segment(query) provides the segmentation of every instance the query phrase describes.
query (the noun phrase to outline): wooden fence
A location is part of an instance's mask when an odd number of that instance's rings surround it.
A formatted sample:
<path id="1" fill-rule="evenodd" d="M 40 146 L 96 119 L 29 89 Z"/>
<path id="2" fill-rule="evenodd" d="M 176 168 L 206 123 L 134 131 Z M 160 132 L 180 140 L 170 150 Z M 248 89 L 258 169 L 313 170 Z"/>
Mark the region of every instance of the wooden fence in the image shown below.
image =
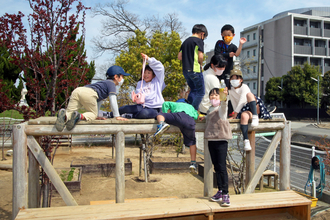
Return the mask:
<path id="1" fill-rule="evenodd" d="M 125 198 L 125 175 L 124 160 L 125 134 L 151 134 L 156 132 L 157 126 L 157 122 L 152 119 L 142 120 L 132 119 L 128 121 L 118 121 L 114 119 L 98 120 L 88 123 L 84 121 L 79 122 L 73 130 L 69 131 L 65 129 L 61 132 L 57 131 L 54 126 L 56 117 L 43 117 L 13 126 L 13 146 L 14 150 L 13 159 L 13 207 L 12 212 L 14 220 L 20 209 L 33 208 L 38 208 L 39 176 L 39 166 L 43 166 L 42 167 L 65 202 L 69 206 L 77 206 L 77 203 L 66 187 L 45 155 L 35 138 L 35 137 L 45 135 L 64 135 L 87 134 L 114 134 L 116 137 L 115 145 L 116 149 L 115 155 L 116 159 L 116 194 L 115 198 L 117 203 L 123 203 Z M 290 122 L 283 119 L 274 119 L 270 120 L 260 120 L 259 126 L 252 129 L 249 125 L 249 138 L 253 150 L 246 153 L 246 189 L 244 193 L 252 193 L 257 185 L 262 174 L 270 160 L 272 154 L 280 142 L 280 182 L 279 187 L 281 191 L 290 189 L 290 149 L 291 127 Z M 264 132 L 267 131 L 277 131 L 271 142 L 259 166 L 255 170 L 255 132 Z M 204 196 L 208 197 L 212 196 L 213 188 L 213 171 L 212 164 L 208 149 L 207 140 L 204 140 Z M 229 121 L 233 132 L 240 132 L 239 120 L 234 119 Z M 205 122 L 196 122 L 196 132 L 204 132 L 205 128 Z M 177 127 L 171 126 L 167 133 L 178 133 L 181 131 Z"/>

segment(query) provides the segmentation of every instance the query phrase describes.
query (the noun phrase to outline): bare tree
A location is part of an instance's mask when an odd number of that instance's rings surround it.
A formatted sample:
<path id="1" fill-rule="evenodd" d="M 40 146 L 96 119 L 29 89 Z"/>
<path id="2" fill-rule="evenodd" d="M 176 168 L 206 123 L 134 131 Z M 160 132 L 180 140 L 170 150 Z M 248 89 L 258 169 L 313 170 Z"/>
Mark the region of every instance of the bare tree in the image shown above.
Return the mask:
<path id="1" fill-rule="evenodd" d="M 162 33 L 174 31 L 178 32 L 182 38 L 187 36 L 185 29 L 180 22 L 176 13 L 170 13 L 161 18 L 157 15 L 152 15 L 149 17 L 141 18 L 137 15 L 126 10 L 125 7 L 129 2 L 129 0 L 117 0 L 111 3 L 98 4 L 92 9 L 93 17 L 100 15 L 104 16 L 106 19 L 102 23 L 102 29 L 100 35 L 92 39 L 93 47 L 97 57 L 102 55 L 105 52 L 109 52 L 116 56 L 122 50 L 126 51 L 128 47 L 127 40 L 135 35 L 135 31 L 146 32 L 146 35 L 151 37 L 153 33 L 158 31 Z"/>

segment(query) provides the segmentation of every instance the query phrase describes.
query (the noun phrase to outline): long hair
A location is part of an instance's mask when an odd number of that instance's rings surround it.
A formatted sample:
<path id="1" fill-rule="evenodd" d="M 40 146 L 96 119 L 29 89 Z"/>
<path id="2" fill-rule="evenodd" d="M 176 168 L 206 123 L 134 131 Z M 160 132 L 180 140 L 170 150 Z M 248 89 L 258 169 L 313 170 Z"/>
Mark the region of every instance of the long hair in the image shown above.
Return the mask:
<path id="1" fill-rule="evenodd" d="M 204 66 L 204 70 L 206 70 L 210 68 L 212 63 L 215 67 L 219 68 L 222 68 L 226 66 L 227 65 L 227 61 L 226 60 L 223 56 L 224 55 L 219 54 L 217 55 L 213 55 L 211 58 L 210 63 L 209 63 Z"/>

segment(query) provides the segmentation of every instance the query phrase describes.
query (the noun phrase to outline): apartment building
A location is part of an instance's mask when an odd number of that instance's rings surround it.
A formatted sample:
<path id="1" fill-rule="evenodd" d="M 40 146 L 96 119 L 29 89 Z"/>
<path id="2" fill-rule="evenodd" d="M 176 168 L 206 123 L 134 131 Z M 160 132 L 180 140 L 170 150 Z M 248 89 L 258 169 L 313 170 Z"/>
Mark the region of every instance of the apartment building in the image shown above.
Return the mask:
<path id="1" fill-rule="evenodd" d="M 249 85 L 252 92 L 258 93 L 258 85 L 260 82 L 260 91 L 259 95 L 263 98 L 265 94 L 265 87 L 268 80 L 273 77 L 279 77 L 285 75 L 293 66 L 302 65 L 305 61 L 312 65 L 319 66 L 322 74 L 330 70 L 330 7 L 311 7 L 291 10 L 277 14 L 273 18 L 251 26 L 246 28 L 240 33 L 241 37 L 246 37 L 247 41 L 244 45 L 240 57 L 241 63 L 240 63 L 244 76 L 244 81 Z"/>

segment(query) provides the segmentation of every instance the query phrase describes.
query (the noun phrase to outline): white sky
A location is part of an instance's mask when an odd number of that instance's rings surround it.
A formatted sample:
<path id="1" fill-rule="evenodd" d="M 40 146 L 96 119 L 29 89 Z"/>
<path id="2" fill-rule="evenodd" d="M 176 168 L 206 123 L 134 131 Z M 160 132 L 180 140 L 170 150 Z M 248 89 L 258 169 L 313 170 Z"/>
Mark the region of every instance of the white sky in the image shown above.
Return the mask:
<path id="1" fill-rule="evenodd" d="M 330 0 L 320 0 L 316 1 L 304 0 L 252 0 L 248 1 L 244 0 L 234 0 L 230 1 L 210 0 L 205 1 L 195 0 L 183 0 L 179 1 L 169 0 L 130 0 L 127 6 L 127 11 L 137 14 L 142 18 L 153 15 L 161 17 L 169 13 L 177 13 L 180 20 L 188 33 L 190 34 L 194 24 L 202 23 L 208 28 L 209 35 L 205 41 L 205 53 L 213 49 L 216 41 L 221 38 L 220 33 L 221 27 L 225 24 L 231 24 L 235 29 L 235 36 L 233 41 L 238 47 L 240 32 L 245 28 L 271 18 L 278 13 L 289 10 L 307 7 L 321 7 L 323 6 L 330 7 Z M 89 11 L 86 20 L 86 46 L 88 61 L 94 60 L 94 55 L 91 46 L 91 39 L 99 35 L 101 27 L 101 20 L 105 18 L 101 16 L 92 18 Z M 0 17 L 7 13 L 17 13 L 19 10 L 27 16 L 31 11 L 27 0 L 0 0 L 1 7 L 0 10 Z M 110 2 L 112 0 L 82 0 L 83 4 L 88 7 L 93 7 L 98 3 Z M 101 57 L 95 59 L 96 66 L 104 64 L 110 59 L 111 55 L 106 53 Z"/>

